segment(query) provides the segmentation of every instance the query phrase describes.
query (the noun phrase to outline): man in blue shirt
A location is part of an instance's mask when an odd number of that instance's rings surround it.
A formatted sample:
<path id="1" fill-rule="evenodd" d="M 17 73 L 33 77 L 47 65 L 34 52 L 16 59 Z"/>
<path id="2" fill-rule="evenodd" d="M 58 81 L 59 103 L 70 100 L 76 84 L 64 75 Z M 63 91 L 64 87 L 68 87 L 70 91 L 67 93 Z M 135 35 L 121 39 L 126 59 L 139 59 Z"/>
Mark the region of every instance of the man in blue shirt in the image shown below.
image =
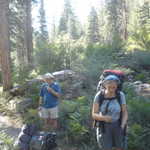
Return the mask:
<path id="1" fill-rule="evenodd" d="M 40 93 L 40 105 L 41 118 L 45 119 L 44 120 L 46 129 L 49 129 L 50 125 L 53 129 L 57 129 L 58 127 L 58 107 L 59 99 L 61 91 L 60 87 L 55 81 L 55 79 L 53 75 L 49 73 L 48 73 L 43 76 L 44 82 L 44 83 L 41 88 Z"/>

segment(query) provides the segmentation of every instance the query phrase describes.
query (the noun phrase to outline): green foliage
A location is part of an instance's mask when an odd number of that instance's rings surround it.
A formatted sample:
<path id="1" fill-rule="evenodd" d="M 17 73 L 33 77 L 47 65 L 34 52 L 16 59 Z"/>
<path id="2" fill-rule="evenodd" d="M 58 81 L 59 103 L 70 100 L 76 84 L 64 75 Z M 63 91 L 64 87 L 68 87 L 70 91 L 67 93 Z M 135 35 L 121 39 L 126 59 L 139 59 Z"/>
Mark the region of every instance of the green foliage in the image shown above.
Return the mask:
<path id="1" fill-rule="evenodd" d="M 150 35 L 149 28 L 147 28 L 137 27 L 137 30 L 132 32 L 134 33 L 129 37 L 127 45 L 127 49 L 130 50 L 138 49 L 143 50 L 149 50 L 150 44 Z"/>
<path id="2" fill-rule="evenodd" d="M 127 98 L 128 98 L 128 103 L 129 121 L 129 129 L 128 134 L 129 141 L 128 139 L 129 145 L 129 150 L 131 149 L 131 150 L 135 149 L 140 150 L 146 150 L 150 149 L 150 145 L 148 141 L 148 140 L 150 137 L 150 119 L 149 115 L 150 111 L 150 103 L 143 98 L 141 97 L 137 97 L 137 96 L 133 94 L 129 94 Z"/>
<path id="3" fill-rule="evenodd" d="M 25 124 L 29 124 L 27 123 L 31 124 L 35 124 L 37 127 L 38 128 L 40 129 L 43 125 L 42 123 L 41 125 L 41 121 L 38 114 L 38 110 L 36 109 L 28 109 L 28 111 L 26 113 L 22 114 L 23 121 Z"/>
<path id="4" fill-rule="evenodd" d="M 89 122 L 90 110 L 90 106 L 88 105 L 88 101 L 86 97 L 78 97 L 80 98 L 73 100 L 75 101 L 66 101 L 64 100 L 60 107 L 60 121 L 62 126 L 61 126 L 66 133 L 69 138 L 69 141 L 75 143 L 83 143 L 88 141 L 89 139 Z"/>
<path id="5" fill-rule="evenodd" d="M 71 39 L 79 39 L 81 34 L 81 29 L 80 31 L 81 26 L 73 10 L 72 5 L 70 0 L 65 0 L 64 3 L 64 9 L 62 15 L 61 15 L 58 29 L 58 33 L 63 35 L 68 34 Z"/>
<path id="6" fill-rule="evenodd" d="M 134 122 L 136 122 L 142 125 L 142 126 L 146 126 L 149 124 L 147 124 L 150 120 L 149 116 L 150 110 L 150 103 L 146 102 L 145 101 L 144 99 L 140 98 L 135 98 L 138 100 L 133 100 L 133 99 L 129 101 L 130 106 L 130 110 L 131 116 L 130 115 L 132 122 L 134 119 Z"/>
<path id="7" fill-rule="evenodd" d="M 99 27 L 99 22 L 97 13 L 94 7 L 92 7 L 91 10 L 89 17 L 89 24 L 88 29 L 87 33 L 88 31 L 87 35 L 88 41 L 89 43 L 93 43 L 100 42 Z"/>
<path id="8" fill-rule="evenodd" d="M 128 65 L 136 70 L 140 71 L 141 67 L 143 69 L 145 69 L 149 68 L 150 64 L 149 57 L 150 59 L 150 52 L 148 51 L 134 50 L 136 51 L 134 51 L 130 53 L 129 54 L 126 59 L 128 61 L 125 63 L 128 63 Z"/>
<path id="9" fill-rule="evenodd" d="M 110 43 L 111 43 L 114 48 L 119 50 L 119 49 L 122 44 L 122 40 L 124 37 L 125 36 L 123 32 L 122 31 L 122 30 L 126 30 L 126 26 L 124 26 L 124 29 L 122 26 L 123 22 L 125 24 L 125 21 L 123 17 L 123 12 L 126 16 L 126 14 L 125 10 L 126 11 L 123 6 L 124 4 L 125 6 L 125 1 L 123 0 L 119 1 L 121 0 L 108 0 L 110 1 L 106 1 L 106 5 L 107 19 L 107 23 L 106 27 L 107 26 L 106 30 L 107 38 L 109 42 Z"/>
<path id="10" fill-rule="evenodd" d="M 135 80 L 138 80 L 143 81 L 145 78 L 145 74 L 144 73 L 140 73 L 136 75 Z"/>
<path id="11" fill-rule="evenodd" d="M 132 32 L 131 30 L 132 34 L 129 37 L 127 47 L 128 50 L 140 49 L 141 50 L 149 51 L 150 43 L 150 16 L 149 18 L 150 13 L 149 10 L 150 2 L 146 1 L 145 1 L 142 6 L 139 7 L 136 12 L 136 16 L 137 18 L 136 23 L 133 27 Z"/>
<path id="12" fill-rule="evenodd" d="M 113 51 L 115 51 L 111 46 L 99 45 L 88 45 L 86 49 L 85 57 L 83 61 L 84 69 L 85 67 L 84 73 L 93 78 L 95 78 L 99 77 L 101 71 L 102 71 L 107 68 L 115 68 L 117 66 L 116 57 L 116 53 Z"/>
<path id="13" fill-rule="evenodd" d="M 127 82 L 123 85 L 125 86 L 125 90 L 127 102 L 128 110 L 129 121 L 128 122 L 128 149 L 131 150 L 146 150 L 150 149 L 150 145 L 148 141 L 148 140 L 150 137 L 150 119 L 149 115 L 150 111 L 150 103 L 148 97 L 147 99 L 143 97 L 137 96 L 137 95 L 134 90 L 133 84 Z"/>
<path id="14" fill-rule="evenodd" d="M 1 132 L 0 135 L 0 143 L 1 141 L 0 145 L 0 149 L 3 150 L 12 150 L 13 145 L 13 141 L 14 142 L 12 138 L 6 134 Z"/>
<path id="15" fill-rule="evenodd" d="M 150 146 L 149 142 L 148 141 L 149 137 L 150 139 L 150 128 L 149 130 L 150 125 L 149 127 L 142 127 L 141 125 L 134 123 L 136 124 L 131 125 L 130 129 L 129 130 L 129 149 L 134 150 L 132 149 L 143 150 L 149 150 Z"/>

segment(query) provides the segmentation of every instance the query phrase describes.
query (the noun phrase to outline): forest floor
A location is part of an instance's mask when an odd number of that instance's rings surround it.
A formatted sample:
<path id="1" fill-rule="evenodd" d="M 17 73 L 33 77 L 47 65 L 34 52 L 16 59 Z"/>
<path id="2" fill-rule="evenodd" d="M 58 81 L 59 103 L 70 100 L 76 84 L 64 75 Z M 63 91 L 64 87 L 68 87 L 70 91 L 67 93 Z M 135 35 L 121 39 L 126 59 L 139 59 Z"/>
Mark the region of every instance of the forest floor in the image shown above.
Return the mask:
<path id="1" fill-rule="evenodd" d="M 2 113 L 0 113 L 0 137 L 4 132 L 4 134 L 13 139 L 14 142 L 17 138 L 21 130 L 21 128 L 22 124 L 21 124 L 19 120 L 18 122 L 18 117 L 16 116 L 11 116 L 11 117 L 6 115 Z M 59 138 L 57 140 L 58 148 L 57 146 L 56 150 L 79 150 L 79 148 L 76 148 L 76 147 L 65 144 L 64 145 L 64 140 L 63 140 Z"/>
<path id="2" fill-rule="evenodd" d="M 16 118 L 16 117 L 11 118 L 2 114 L 1 112 L 0 114 L 0 134 L 3 133 L 4 133 L 15 140 L 16 139 L 18 135 L 21 130 L 21 126 Z"/>

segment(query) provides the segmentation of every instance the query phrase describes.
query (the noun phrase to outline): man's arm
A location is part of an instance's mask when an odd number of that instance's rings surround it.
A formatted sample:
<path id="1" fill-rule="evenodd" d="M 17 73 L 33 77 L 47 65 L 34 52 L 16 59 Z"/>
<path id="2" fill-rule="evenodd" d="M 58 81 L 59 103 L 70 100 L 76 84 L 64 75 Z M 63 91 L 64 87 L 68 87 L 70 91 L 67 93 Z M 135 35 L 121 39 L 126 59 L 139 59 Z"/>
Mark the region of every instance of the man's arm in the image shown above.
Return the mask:
<path id="1" fill-rule="evenodd" d="M 43 99 L 40 95 L 39 102 L 39 106 L 41 106 L 43 102 Z"/>
<path id="2" fill-rule="evenodd" d="M 48 92 L 49 92 L 55 96 L 59 98 L 60 98 L 60 94 L 61 96 L 60 92 L 57 92 L 53 89 L 49 87 L 47 87 Z"/>

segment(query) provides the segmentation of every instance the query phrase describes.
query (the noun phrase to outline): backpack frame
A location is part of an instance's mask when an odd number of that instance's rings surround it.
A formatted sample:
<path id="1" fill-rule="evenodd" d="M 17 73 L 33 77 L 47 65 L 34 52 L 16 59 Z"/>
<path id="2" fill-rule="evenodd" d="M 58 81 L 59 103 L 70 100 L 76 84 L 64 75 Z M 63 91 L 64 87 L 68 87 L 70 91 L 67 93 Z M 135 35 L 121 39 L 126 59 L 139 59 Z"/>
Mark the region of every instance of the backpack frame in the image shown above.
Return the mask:
<path id="1" fill-rule="evenodd" d="M 97 91 L 100 91 L 104 89 L 103 84 L 104 79 L 109 75 L 114 75 L 118 77 L 120 81 L 120 84 L 118 86 L 118 90 L 121 91 L 122 89 L 123 83 L 125 79 L 125 75 L 124 72 L 123 72 L 119 70 L 104 70 L 99 78 L 99 81 L 97 87 Z"/>

